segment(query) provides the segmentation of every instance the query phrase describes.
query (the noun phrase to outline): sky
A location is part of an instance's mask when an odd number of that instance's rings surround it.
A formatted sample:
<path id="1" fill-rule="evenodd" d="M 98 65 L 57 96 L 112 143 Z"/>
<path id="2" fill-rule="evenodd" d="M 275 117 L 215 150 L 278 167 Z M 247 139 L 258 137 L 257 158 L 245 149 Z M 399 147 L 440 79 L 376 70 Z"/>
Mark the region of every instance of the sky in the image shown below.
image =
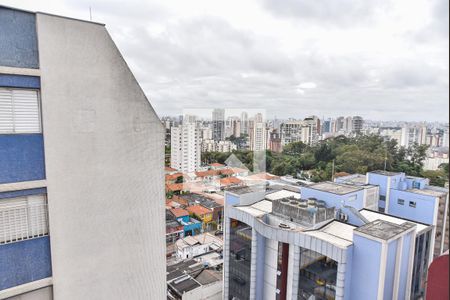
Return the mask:
<path id="1" fill-rule="evenodd" d="M 449 96 L 449 0 L 229 0 L 225 1 L 209 0 L 49 0 L 43 1 L 27 0 L 0 0 L 0 4 L 36 11 L 41 11 L 89 20 L 91 7 L 93 21 L 104 23 L 159 116 L 180 114 L 187 109 L 207 109 L 217 107 L 230 109 L 251 108 L 266 110 L 268 117 L 287 118 L 300 118 L 312 115 L 323 117 L 336 117 L 342 115 L 360 115 L 367 119 L 379 120 L 430 121 L 448 122 Z"/>

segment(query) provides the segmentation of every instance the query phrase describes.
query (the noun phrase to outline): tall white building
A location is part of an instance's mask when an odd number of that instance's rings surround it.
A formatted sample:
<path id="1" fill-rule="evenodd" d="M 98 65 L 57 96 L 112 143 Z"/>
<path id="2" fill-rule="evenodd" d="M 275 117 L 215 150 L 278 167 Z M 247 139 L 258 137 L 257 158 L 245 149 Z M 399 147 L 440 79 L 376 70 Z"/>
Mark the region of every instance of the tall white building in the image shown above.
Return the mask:
<path id="1" fill-rule="evenodd" d="M 195 123 L 186 123 L 176 127 L 172 127 L 171 132 L 171 167 L 181 172 L 187 172 L 185 173 L 193 172 L 199 169 L 201 161 L 201 147 L 200 130 Z"/>
<path id="2" fill-rule="evenodd" d="M 254 121 L 252 129 L 253 128 L 251 136 L 251 150 L 254 151 L 263 151 L 267 149 L 268 131 L 265 122 L 258 122 Z"/>
<path id="3" fill-rule="evenodd" d="M 364 121 L 362 117 L 358 116 L 354 116 L 352 119 L 352 132 L 357 133 L 361 133 L 361 132 L 363 128 Z"/>
<path id="4" fill-rule="evenodd" d="M 241 124 L 240 128 L 241 130 L 241 134 L 249 134 L 249 130 L 248 115 L 246 112 L 242 112 L 241 117 Z"/>
<path id="5" fill-rule="evenodd" d="M 449 126 L 447 125 L 444 130 L 443 137 L 443 147 L 449 147 Z"/>

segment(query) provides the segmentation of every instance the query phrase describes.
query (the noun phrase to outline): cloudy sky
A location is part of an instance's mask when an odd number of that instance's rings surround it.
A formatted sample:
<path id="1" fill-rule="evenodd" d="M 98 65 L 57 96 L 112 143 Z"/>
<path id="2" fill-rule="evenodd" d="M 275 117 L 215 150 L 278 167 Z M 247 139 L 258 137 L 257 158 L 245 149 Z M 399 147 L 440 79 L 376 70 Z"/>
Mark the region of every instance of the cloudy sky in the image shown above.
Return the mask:
<path id="1" fill-rule="evenodd" d="M 159 115 L 177 115 L 187 108 L 252 108 L 265 109 L 269 117 L 285 118 L 290 117 L 298 118 L 313 114 L 328 117 L 357 114 L 369 119 L 383 120 L 448 121 L 449 95 L 449 61 L 448 0 L 229 0 L 225 1 L 205 0 L 48 0 L 44 1 L 0 0 L 2 4 L 32 10 L 44 11 L 88 20 L 91 6 L 93 21 L 104 22 Z"/>

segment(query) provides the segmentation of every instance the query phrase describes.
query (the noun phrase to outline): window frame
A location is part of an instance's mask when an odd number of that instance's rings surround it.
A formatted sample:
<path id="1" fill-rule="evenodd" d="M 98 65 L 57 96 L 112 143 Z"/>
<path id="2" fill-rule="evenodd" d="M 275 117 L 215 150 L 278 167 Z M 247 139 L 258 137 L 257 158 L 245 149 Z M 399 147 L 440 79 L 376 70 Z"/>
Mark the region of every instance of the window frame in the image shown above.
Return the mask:
<path id="1" fill-rule="evenodd" d="M 32 88 L 12 87 L 8 87 L 0 86 L 0 90 L 6 90 L 11 92 L 11 93 L 16 90 L 29 91 L 34 91 L 37 93 L 38 125 L 39 128 L 38 131 L 16 132 L 15 113 L 15 104 L 13 98 L 11 99 L 12 101 L 12 117 L 13 121 L 12 128 L 13 128 L 11 132 L 0 132 L 0 135 L 13 135 L 36 134 L 43 134 L 42 109 L 41 96 L 41 92 L 39 88 Z"/>

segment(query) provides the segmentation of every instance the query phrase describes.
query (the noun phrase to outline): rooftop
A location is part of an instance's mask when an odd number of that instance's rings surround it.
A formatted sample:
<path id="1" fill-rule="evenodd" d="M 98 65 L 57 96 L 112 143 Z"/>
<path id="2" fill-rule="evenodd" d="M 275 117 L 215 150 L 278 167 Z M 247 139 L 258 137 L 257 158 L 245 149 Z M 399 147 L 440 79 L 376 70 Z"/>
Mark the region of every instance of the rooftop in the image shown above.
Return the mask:
<path id="1" fill-rule="evenodd" d="M 297 199 L 300 199 L 300 192 L 299 194 L 300 188 L 297 188 L 298 192 L 295 192 L 283 189 L 283 190 L 276 191 L 268 194 L 266 194 L 265 198 L 272 201 L 282 199 L 282 198 L 293 197 Z"/>
<path id="2" fill-rule="evenodd" d="M 212 212 L 208 209 L 200 205 L 194 205 L 186 208 L 188 211 L 198 216 L 199 216 L 210 213 Z"/>
<path id="3" fill-rule="evenodd" d="M 228 178 L 224 178 L 220 179 L 220 185 L 223 186 L 228 186 L 233 185 L 242 184 L 242 180 L 239 179 L 235 177 L 230 177 Z"/>
<path id="4" fill-rule="evenodd" d="M 409 229 L 416 226 L 415 224 L 408 222 L 399 225 L 385 220 L 378 219 L 353 230 L 356 232 L 359 232 L 376 238 L 384 240 L 388 240 Z"/>
<path id="5" fill-rule="evenodd" d="M 414 189 L 409 189 L 406 191 L 413 193 L 429 196 L 438 197 L 448 194 L 448 190 L 442 189 L 432 189 L 428 188 L 420 189 L 412 188 Z"/>
<path id="6" fill-rule="evenodd" d="M 370 222 L 377 220 L 382 220 L 390 222 L 396 224 L 401 225 L 408 222 L 417 225 L 416 232 L 419 233 L 428 228 L 431 228 L 431 225 L 428 225 L 396 217 L 375 211 L 366 209 L 361 209 L 363 210 L 358 211 Z"/>
<path id="7" fill-rule="evenodd" d="M 317 230 L 306 231 L 305 234 L 315 237 L 328 242 L 336 246 L 343 248 L 350 247 L 353 243 L 353 232 L 356 227 L 352 225 L 344 223 L 334 220 L 329 223 L 321 228 Z"/>
<path id="8" fill-rule="evenodd" d="M 307 187 L 309 188 L 317 190 L 336 194 L 341 195 L 343 195 L 361 190 L 363 188 L 356 186 L 348 185 L 335 183 L 333 182 L 323 182 L 312 185 Z"/>
<path id="9" fill-rule="evenodd" d="M 188 216 L 189 214 L 190 213 L 186 210 L 181 208 L 174 208 L 169 211 L 177 218 L 185 216 Z"/>
<path id="10" fill-rule="evenodd" d="M 204 233 L 206 234 L 201 234 L 193 236 L 187 236 L 183 238 L 176 241 L 176 244 L 178 248 L 183 248 L 193 246 L 198 244 L 199 245 L 209 245 L 214 244 L 213 248 L 217 248 L 218 249 L 222 247 L 223 243 L 222 239 L 213 235 L 209 233 Z"/>
<path id="11" fill-rule="evenodd" d="M 401 172 L 395 172 L 380 170 L 374 170 L 376 171 L 367 172 L 370 173 L 377 174 L 387 176 L 396 176 L 402 174 Z"/>
<path id="12" fill-rule="evenodd" d="M 255 186 L 239 186 L 235 187 L 231 187 L 225 190 L 231 193 L 240 195 L 244 194 L 251 193 L 255 192 Z M 261 187 L 260 187 L 258 188 L 263 188 Z"/>
<path id="13" fill-rule="evenodd" d="M 339 182 L 347 183 L 357 185 L 365 185 L 366 183 L 366 175 L 360 174 L 351 174 L 353 175 L 343 176 L 342 176 L 338 178 Z"/>
<path id="14" fill-rule="evenodd" d="M 225 167 L 225 165 L 224 164 L 216 163 L 211 163 L 210 166 L 213 167 Z"/>

